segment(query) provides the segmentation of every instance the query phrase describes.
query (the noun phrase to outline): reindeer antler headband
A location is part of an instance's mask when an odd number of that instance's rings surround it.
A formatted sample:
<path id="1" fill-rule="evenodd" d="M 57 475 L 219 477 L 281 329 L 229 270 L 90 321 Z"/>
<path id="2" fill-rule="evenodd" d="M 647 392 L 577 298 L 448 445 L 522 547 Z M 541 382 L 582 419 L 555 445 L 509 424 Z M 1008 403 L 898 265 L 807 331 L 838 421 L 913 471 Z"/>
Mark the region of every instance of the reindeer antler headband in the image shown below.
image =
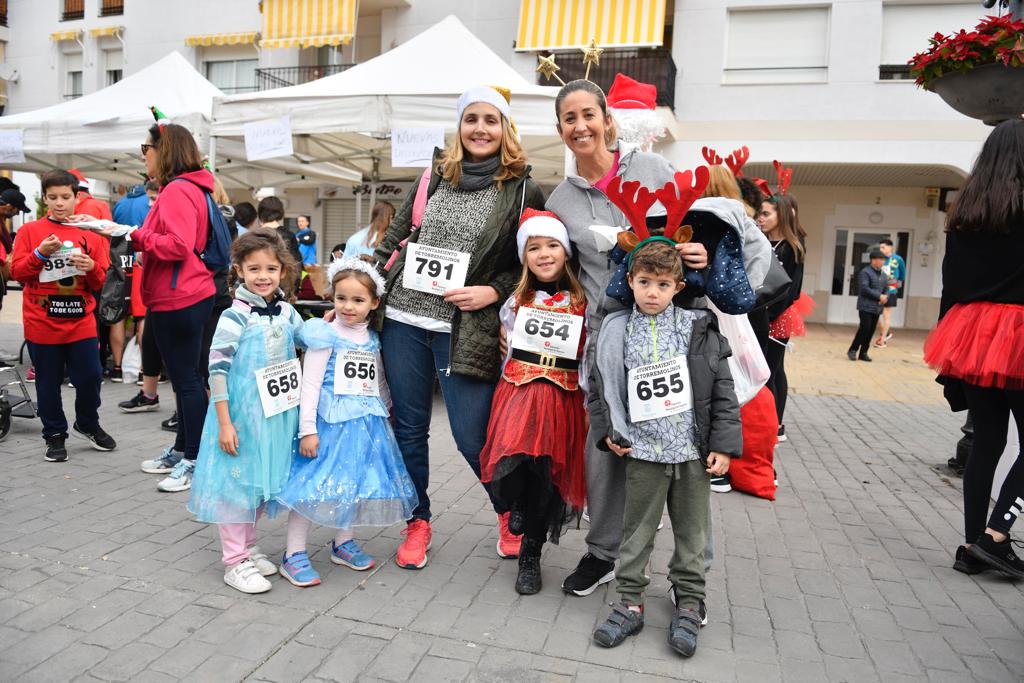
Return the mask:
<path id="1" fill-rule="evenodd" d="M 743 177 L 742 168 L 747 162 L 750 156 L 750 152 L 748 146 L 744 146 L 734 150 L 729 156 L 724 159 L 724 163 L 737 178 Z M 719 156 L 715 149 L 706 146 L 702 148 L 702 154 L 704 158 L 710 166 L 723 165 L 723 158 Z"/>
<path id="2" fill-rule="evenodd" d="M 780 196 L 785 196 L 792 181 L 793 171 L 792 167 L 785 167 L 780 161 L 776 160 L 772 162 L 776 171 L 777 179 L 777 193 L 771 197 L 774 199 Z"/>

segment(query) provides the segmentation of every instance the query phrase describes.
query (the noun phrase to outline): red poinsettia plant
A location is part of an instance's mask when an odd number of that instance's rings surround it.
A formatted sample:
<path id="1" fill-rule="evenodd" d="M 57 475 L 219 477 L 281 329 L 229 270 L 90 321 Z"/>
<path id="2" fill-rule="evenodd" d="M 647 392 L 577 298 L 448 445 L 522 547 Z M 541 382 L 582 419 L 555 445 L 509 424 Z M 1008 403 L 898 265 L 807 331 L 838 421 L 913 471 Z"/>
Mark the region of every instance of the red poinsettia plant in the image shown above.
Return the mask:
<path id="1" fill-rule="evenodd" d="M 1024 67 L 1024 21 L 1014 19 L 1008 14 L 1002 17 L 988 16 L 970 32 L 965 29 L 950 35 L 936 33 L 929 41 L 931 47 L 926 51 L 915 55 L 909 62 L 911 75 L 916 78 L 916 83 L 921 86 L 949 72 L 965 72 L 986 64 L 997 64 L 1017 68 Z"/>

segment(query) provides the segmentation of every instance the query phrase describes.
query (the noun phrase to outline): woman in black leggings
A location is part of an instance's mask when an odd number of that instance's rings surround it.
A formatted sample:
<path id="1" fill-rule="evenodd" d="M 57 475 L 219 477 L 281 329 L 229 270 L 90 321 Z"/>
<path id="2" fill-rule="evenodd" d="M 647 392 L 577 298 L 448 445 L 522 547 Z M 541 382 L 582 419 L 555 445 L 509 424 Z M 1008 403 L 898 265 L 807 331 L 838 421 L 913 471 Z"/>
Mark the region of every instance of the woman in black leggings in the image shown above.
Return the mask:
<path id="1" fill-rule="evenodd" d="M 793 306 L 801 294 L 805 249 L 804 242 L 806 234 L 799 222 L 796 202 L 790 195 L 779 193 L 763 201 L 756 217 L 759 226 L 771 242 L 774 253 L 791 279 L 789 294 L 768 310 L 769 336 L 763 350 L 771 372 L 767 386 L 775 398 L 779 427 L 778 437 L 780 442 L 786 440 L 784 418 L 788 389 L 784 363 L 789 340 L 796 329 L 803 330 L 802 317 Z"/>
<path id="2" fill-rule="evenodd" d="M 1024 562 L 1015 555 L 1009 529 L 1024 510 L 1024 460 L 1018 451 L 990 515 L 987 511 L 996 468 L 1005 448 L 1010 416 L 1015 422 L 1019 439 L 1024 436 L 1024 227 L 1024 120 L 1012 119 L 999 124 L 988 137 L 947 221 L 940 320 L 925 343 L 925 361 L 939 373 L 952 407 L 958 411 L 968 407 L 974 423 L 974 444 L 964 472 L 965 545 L 957 549 L 954 569 L 971 574 L 992 568 L 1016 579 L 1024 578 Z"/>

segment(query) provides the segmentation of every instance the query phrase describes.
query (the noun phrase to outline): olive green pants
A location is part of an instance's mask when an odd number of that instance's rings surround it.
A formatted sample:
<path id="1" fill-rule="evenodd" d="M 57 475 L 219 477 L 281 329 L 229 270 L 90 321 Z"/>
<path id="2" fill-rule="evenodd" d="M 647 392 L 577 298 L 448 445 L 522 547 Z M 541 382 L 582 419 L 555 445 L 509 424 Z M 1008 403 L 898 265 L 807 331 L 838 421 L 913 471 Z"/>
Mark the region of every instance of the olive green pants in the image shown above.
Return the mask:
<path id="1" fill-rule="evenodd" d="M 672 465 L 660 464 L 629 458 L 626 462 L 626 483 L 623 531 L 617 580 L 617 591 L 624 602 L 637 605 L 643 602 L 643 594 L 650 580 L 646 574 L 646 568 L 653 548 L 658 525 L 667 504 L 674 542 L 674 551 L 670 561 L 668 578 L 675 590 L 679 606 L 697 608 L 699 601 L 705 598 L 704 552 L 709 524 L 709 476 L 699 460 Z"/>

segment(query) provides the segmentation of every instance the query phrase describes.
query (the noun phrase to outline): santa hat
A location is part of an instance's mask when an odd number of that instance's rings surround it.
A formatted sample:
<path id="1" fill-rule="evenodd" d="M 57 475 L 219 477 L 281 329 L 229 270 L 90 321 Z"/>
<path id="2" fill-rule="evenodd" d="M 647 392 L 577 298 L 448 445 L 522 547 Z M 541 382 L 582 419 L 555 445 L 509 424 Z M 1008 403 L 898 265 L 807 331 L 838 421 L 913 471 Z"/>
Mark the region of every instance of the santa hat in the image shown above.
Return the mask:
<path id="1" fill-rule="evenodd" d="M 607 102 L 618 124 L 619 139 L 629 143 L 639 145 L 644 149 L 649 149 L 653 142 L 663 136 L 665 130 L 656 112 L 657 88 L 653 85 L 639 82 L 621 73 L 617 73 L 607 96 Z"/>
<path id="2" fill-rule="evenodd" d="M 77 184 L 80 191 L 84 191 L 88 192 L 90 190 L 91 186 L 90 182 L 85 178 L 77 168 L 73 168 L 68 170 L 77 180 Z"/>
<path id="3" fill-rule="evenodd" d="M 557 240 L 565 249 L 567 256 L 571 257 L 573 252 L 566 228 L 557 215 L 549 211 L 542 211 L 527 207 L 522 214 L 517 235 L 517 244 L 520 261 L 523 262 L 526 244 L 530 237 L 547 237 Z"/>

